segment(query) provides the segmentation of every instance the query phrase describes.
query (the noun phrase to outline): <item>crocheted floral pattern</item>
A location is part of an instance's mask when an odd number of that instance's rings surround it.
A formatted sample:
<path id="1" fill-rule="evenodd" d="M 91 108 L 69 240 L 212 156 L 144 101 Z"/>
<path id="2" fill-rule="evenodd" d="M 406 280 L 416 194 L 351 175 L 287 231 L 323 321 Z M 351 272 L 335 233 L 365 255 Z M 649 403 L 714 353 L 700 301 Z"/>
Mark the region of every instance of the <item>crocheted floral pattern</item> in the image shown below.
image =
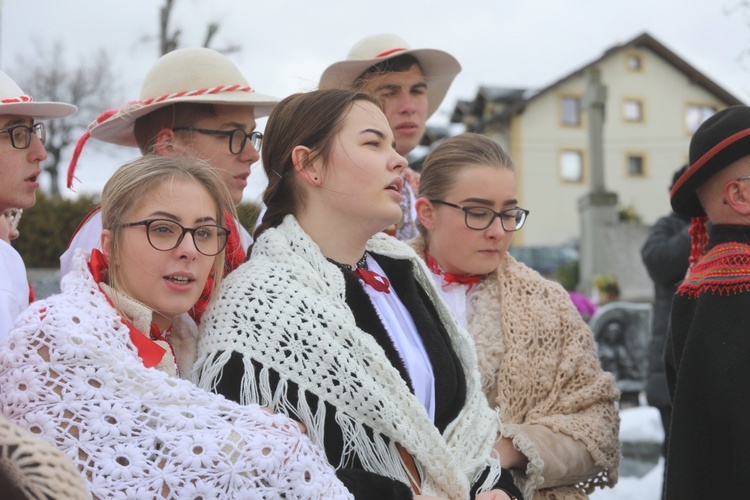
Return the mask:
<path id="1" fill-rule="evenodd" d="M 129 339 L 128 330 L 92 280 L 80 255 L 77 270 L 63 281 L 64 294 L 36 304 L 25 313 L 0 356 L 0 410 L 12 420 L 56 445 L 76 463 L 94 496 L 106 498 L 351 498 L 321 453 L 288 417 L 272 414 L 256 405 L 240 406 L 198 388 L 191 383 L 143 366 Z"/>

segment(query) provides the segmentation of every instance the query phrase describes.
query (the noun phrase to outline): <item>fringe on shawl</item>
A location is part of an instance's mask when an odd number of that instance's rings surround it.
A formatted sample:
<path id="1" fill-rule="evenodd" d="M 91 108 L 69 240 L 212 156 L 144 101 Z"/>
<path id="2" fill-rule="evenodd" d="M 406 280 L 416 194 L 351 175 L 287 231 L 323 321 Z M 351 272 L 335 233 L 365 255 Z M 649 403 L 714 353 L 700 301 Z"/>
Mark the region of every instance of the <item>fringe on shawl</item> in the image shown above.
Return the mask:
<path id="1" fill-rule="evenodd" d="M 535 446 L 532 440 L 525 434 L 518 431 L 518 426 L 511 424 L 505 425 L 501 424 L 500 432 L 502 436 L 510 438 L 515 448 L 522 452 L 529 460 L 525 471 L 525 475 L 517 474 L 513 474 L 517 484 L 522 491 L 524 498 L 532 498 L 535 491 L 544 483 L 544 478 L 542 474 L 544 465 L 544 461 Z"/>
<path id="2" fill-rule="evenodd" d="M 325 402 L 319 399 L 315 408 L 310 407 L 306 398 L 301 393 L 296 406 L 292 405 L 287 397 L 289 388 L 288 382 L 281 377 L 274 391 L 270 382 L 270 370 L 266 367 L 262 368 L 256 381 L 254 367 L 250 358 L 243 356 L 244 372 L 241 382 L 240 393 L 240 404 L 256 403 L 282 413 L 305 424 L 307 434 L 314 444 L 324 450 L 326 410 Z M 355 453 L 365 470 L 398 480 L 408 485 L 410 474 L 402 460 L 395 443 L 386 439 L 379 433 L 368 434 L 366 428 L 343 412 L 337 411 L 334 418 L 343 435 L 344 448 L 338 464 L 328 456 L 329 462 L 337 469 L 349 466 Z M 204 361 L 198 361 L 202 367 L 200 373 L 193 373 L 194 380 L 202 389 L 214 391 L 223 373 L 224 367 L 230 360 L 232 353 L 224 351 L 210 356 Z M 422 489 L 424 493 L 439 494 L 428 482 L 423 482 Z M 415 462 L 419 475 L 424 476 L 421 466 Z"/>

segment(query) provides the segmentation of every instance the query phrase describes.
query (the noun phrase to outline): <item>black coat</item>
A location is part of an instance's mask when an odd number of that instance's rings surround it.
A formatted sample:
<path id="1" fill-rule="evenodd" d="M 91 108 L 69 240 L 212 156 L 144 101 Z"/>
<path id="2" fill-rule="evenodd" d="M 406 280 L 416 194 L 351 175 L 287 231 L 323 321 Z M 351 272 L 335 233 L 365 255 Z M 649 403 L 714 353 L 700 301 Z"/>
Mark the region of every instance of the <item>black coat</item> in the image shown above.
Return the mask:
<path id="1" fill-rule="evenodd" d="M 688 267 L 691 244 L 689 232 L 690 223 L 688 219 L 673 213 L 668 216 L 660 218 L 651 228 L 641 251 L 642 260 L 654 284 L 655 297 L 653 306 L 652 325 L 652 337 L 648 355 L 648 373 L 646 391 L 649 404 L 659 408 L 669 408 L 671 405 L 664 368 L 664 349 L 672 301 L 678 285 L 684 278 Z"/>
<path id="2" fill-rule="evenodd" d="M 714 226 L 710 232 L 710 251 L 691 271 L 688 277 L 679 287 L 673 303 L 666 353 L 666 374 L 673 405 L 671 430 L 666 466 L 666 499 L 704 498 L 731 499 L 748 498 L 747 479 L 750 475 L 750 226 Z"/>

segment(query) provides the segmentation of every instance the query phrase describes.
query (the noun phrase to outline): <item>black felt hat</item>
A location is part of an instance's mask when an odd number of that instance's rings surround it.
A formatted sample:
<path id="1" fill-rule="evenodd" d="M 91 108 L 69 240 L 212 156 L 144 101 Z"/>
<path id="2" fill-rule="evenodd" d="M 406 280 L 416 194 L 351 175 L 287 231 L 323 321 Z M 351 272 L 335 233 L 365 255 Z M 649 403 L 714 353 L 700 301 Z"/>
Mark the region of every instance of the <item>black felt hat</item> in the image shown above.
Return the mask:
<path id="1" fill-rule="evenodd" d="M 700 126 L 691 139 L 689 155 L 689 168 L 677 181 L 671 189 L 671 204 L 674 211 L 682 216 L 697 217 L 706 215 L 695 191 L 710 178 L 722 169 L 742 158 L 750 155 L 750 107 L 740 105 L 727 108 L 713 115 Z"/>

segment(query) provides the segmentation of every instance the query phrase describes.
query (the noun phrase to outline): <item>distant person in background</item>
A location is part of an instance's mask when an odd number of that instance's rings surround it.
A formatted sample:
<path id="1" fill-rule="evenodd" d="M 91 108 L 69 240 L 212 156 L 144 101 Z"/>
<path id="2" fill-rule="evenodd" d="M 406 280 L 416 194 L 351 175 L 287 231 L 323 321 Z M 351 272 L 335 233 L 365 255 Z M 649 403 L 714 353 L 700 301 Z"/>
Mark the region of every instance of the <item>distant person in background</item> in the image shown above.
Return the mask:
<path id="1" fill-rule="evenodd" d="M 250 171 L 250 167 L 259 160 L 262 135 L 256 128 L 256 119 L 268 115 L 279 99 L 255 92 L 233 63 L 219 52 L 205 48 L 185 48 L 168 53 L 155 62 L 144 79 L 139 99 L 127 103 L 117 110 L 104 113 L 91 125 L 80 141 L 68 173 L 68 187 L 71 186 L 79 153 L 89 136 L 102 141 L 125 146 L 138 146 L 143 154 L 152 153 L 165 156 L 193 154 L 206 161 L 217 170 L 228 189 L 235 204 L 240 204 Z M 101 215 L 98 207 L 93 210 L 76 231 L 67 250 L 61 257 L 61 278 L 71 270 L 75 248 L 83 248 L 88 251 L 100 247 Z M 232 234 L 227 245 L 226 272 L 232 271 L 245 259 L 248 246 L 252 243 L 252 237 L 236 220 L 231 218 L 226 222 Z M 199 318 L 206 303 L 205 298 L 196 305 L 194 317 Z"/>
<path id="2" fill-rule="evenodd" d="M 41 173 L 40 163 L 48 157 L 44 146 L 46 131 L 44 123 L 35 121 L 39 119 L 61 118 L 73 114 L 77 108 L 69 104 L 54 102 L 35 102 L 32 97 L 25 94 L 7 74 L 0 72 L 0 216 L 6 237 L 0 238 L 0 342 L 4 341 L 15 319 L 29 304 L 29 289 L 23 259 L 9 244 L 12 229 L 5 215 L 7 210 L 31 208 L 35 203 L 35 193 L 39 186 L 38 177 Z"/>
<path id="3" fill-rule="evenodd" d="M 664 350 L 672 301 L 678 285 L 685 277 L 689 264 L 690 246 L 690 219 L 674 212 L 657 220 L 651 228 L 641 251 L 642 260 L 654 284 L 654 299 L 652 319 L 652 339 L 649 347 L 648 374 L 646 389 L 648 404 L 655 407 L 659 410 L 665 434 L 662 454 L 666 456 L 671 410 L 671 405 L 664 367 Z M 674 172 L 670 190 L 687 169 L 686 165 Z"/>
<path id="4" fill-rule="evenodd" d="M 0 239 L 9 243 L 19 237 L 20 233 L 18 229 L 18 224 L 22 213 L 22 209 L 7 209 L 0 216 Z"/>
<path id="5" fill-rule="evenodd" d="M 529 211 L 520 207 L 517 198 L 515 168 L 509 156 L 492 140 L 479 134 L 462 134 L 442 141 L 425 159 L 417 205 L 421 235 L 409 242 L 425 261 L 442 296 L 459 323 L 466 328 L 474 339 L 484 394 L 492 407 L 499 411 L 503 425 L 495 446 L 504 467 L 509 467 L 528 499 L 584 499 L 598 487 L 612 487 L 617 481 L 620 450 L 618 438 L 619 418 L 615 404 L 618 394 L 612 375 L 603 371 L 596 354 L 593 335 L 563 287 L 517 261 L 507 252 L 515 231 L 522 229 Z"/>
<path id="6" fill-rule="evenodd" d="M 750 474 L 750 389 L 750 256 L 750 106 L 733 106 L 714 114 L 701 125 L 690 140 L 689 169 L 678 179 L 670 192 L 673 211 L 685 217 L 692 217 L 690 268 L 686 278 L 679 286 L 673 301 L 665 354 L 667 382 L 672 400 L 672 413 L 666 467 L 666 499 L 702 498 L 735 499 L 748 497 L 748 478 Z M 707 232 L 706 215 L 712 225 Z"/>
<path id="7" fill-rule="evenodd" d="M 401 38 L 392 34 L 377 34 L 363 38 L 352 47 L 345 60 L 332 64 L 322 73 L 319 89 L 339 88 L 354 90 L 369 94 L 380 101 L 392 130 L 396 143 L 396 151 L 405 158 L 419 145 L 425 132 L 427 119 L 438 109 L 454 78 L 462 68 L 455 58 L 446 52 L 435 49 L 413 49 Z M 404 241 L 418 234 L 415 224 L 416 214 L 414 203 L 419 186 L 419 174 L 407 166 L 402 175 L 406 181 L 402 190 L 403 200 L 401 204 L 403 212 L 402 221 L 388 231 Z"/>

